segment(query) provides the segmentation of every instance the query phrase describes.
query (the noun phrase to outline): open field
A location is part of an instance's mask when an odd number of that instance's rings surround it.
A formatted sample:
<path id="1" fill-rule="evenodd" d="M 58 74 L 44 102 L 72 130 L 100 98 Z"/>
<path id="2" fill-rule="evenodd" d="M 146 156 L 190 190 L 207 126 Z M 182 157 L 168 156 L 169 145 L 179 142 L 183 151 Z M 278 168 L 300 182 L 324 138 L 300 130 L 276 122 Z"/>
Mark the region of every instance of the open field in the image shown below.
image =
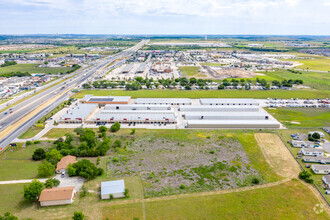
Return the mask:
<path id="1" fill-rule="evenodd" d="M 222 66 L 226 64 L 216 63 L 200 63 L 200 65 L 205 66 Z"/>
<path id="2" fill-rule="evenodd" d="M 319 129 L 312 129 L 314 130 L 308 129 L 292 129 L 288 130 L 278 130 L 277 132 L 293 155 L 296 157 L 298 152 L 302 149 L 298 148 L 292 147 L 292 145 L 286 142 L 289 140 L 292 140 L 291 134 L 302 133 L 306 133 L 306 134 L 310 131 L 314 131 L 316 130 L 321 131 L 326 134 L 325 135 L 325 139 L 330 140 L 330 135 L 324 132 L 323 130 Z M 323 175 L 319 175 L 315 174 L 314 173 L 311 169 L 312 168 L 306 168 L 305 164 L 307 163 L 303 162 L 302 158 L 296 158 L 296 159 L 303 168 L 305 170 L 311 173 L 315 184 L 320 191 L 321 191 L 323 195 L 327 200 L 329 203 L 330 201 L 330 196 L 329 194 L 325 194 L 325 190 L 324 185 L 322 180 L 321 180 Z"/>
<path id="3" fill-rule="evenodd" d="M 29 179 L 37 177 L 37 168 L 41 161 L 32 161 L 32 155 L 35 149 L 40 148 L 46 148 L 52 146 L 52 143 L 44 142 L 39 143 L 41 144 L 35 144 L 22 148 L 15 149 L 13 150 L 9 149 L 4 153 L 0 157 L 0 180 L 10 180 Z"/>
<path id="4" fill-rule="evenodd" d="M 286 126 L 286 127 L 291 128 L 301 128 L 306 127 L 311 128 L 315 127 L 316 128 L 321 128 L 325 126 L 329 126 L 330 124 L 330 113 L 329 109 L 325 108 L 270 108 L 265 109 L 278 120 Z"/>
<path id="5" fill-rule="evenodd" d="M 298 69 L 304 69 L 315 70 L 326 71 L 330 71 L 330 60 L 329 58 L 321 57 L 322 58 L 317 57 L 316 58 L 310 59 L 290 59 L 290 61 L 296 61 L 303 64 L 296 67 Z"/>
<path id="6" fill-rule="evenodd" d="M 282 99 L 297 98 L 303 99 L 310 98 L 328 98 L 330 95 L 330 91 L 303 90 L 290 90 L 286 91 L 280 90 L 256 90 L 254 91 L 250 90 L 244 91 L 246 90 L 188 90 L 139 90 L 135 91 L 117 90 L 81 90 L 81 92 L 77 93 L 77 98 L 81 98 L 88 94 L 92 94 L 96 96 L 130 96 L 133 98 L 161 98 L 159 97 L 168 98 L 190 98 L 194 99 L 203 98 L 255 98 L 259 99 L 274 98 L 284 98 Z"/>
<path id="7" fill-rule="evenodd" d="M 242 192 L 206 196 L 192 195 L 186 198 L 175 198 L 166 200 L 152 201 L 141 202 L 129 204 L 110 205 L 103 208 L 103 218 L 116 219 L 131 219 L 135 218 L 143 219 L 143 206 L 145 209 L 145 218 L 148 219 L 327 219 L 328 215 L 324 212 L 317 214 L 314 212 L 313 208 L 318 202 L 314 195 L 308 189 L 308 188 L 298 181 L 293 180 L 286 183 L 267 188 L 258 189 Z"/>
<path id="8" fill-rule="evenodd" d="M 17 138 L 24 139 L 32 138 L 45 128 L 42 127 L 40 126 L 33 126 L 28 129 L 22 134 Z"/>
<path id="9" fill-rule="evenodd" d="M 49 67 L 50 68 L 44 67 L 38 67 L 38 64 L 18 64 L 14 65 L 5 67 L 0 67 L 0 75 L 4 73 L 17 72 L 28 72 L 32 74 L 35 73 L 55 74 L 62 73 L 60 72 L 64 73 L 67 71 L 73 69 L 70 67 L 53 67 L 55 68 Z"/>
<path id="10" fill-rule="evenodd" d="M 278 175 L 289 178 L 296 178 L 301 170 L 300 170 L 299 166 L 290 153 L 279 137 L 275 134 L 265 133 L 255 133 L 255 137 L 262 151 L 265 158 L 272 168 Z"/>
<path id="11" fill-rule="evenodd" d="M 187 77 L 193 77 L 199 74 L 199 67 L 197 66 L 180 66 L 178 67 L 181 72 Z"/>

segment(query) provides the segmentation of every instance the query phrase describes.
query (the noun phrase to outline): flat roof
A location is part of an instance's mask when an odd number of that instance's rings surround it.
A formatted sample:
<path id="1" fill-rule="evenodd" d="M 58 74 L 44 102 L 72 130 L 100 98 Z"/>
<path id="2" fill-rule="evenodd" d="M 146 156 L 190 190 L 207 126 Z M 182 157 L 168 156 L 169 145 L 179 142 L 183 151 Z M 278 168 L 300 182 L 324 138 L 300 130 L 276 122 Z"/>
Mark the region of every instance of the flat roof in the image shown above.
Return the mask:
<path id="1" fill-rule="evenodd" d="M 254 99 L 240 99 L 224 98 L 201 98 L 200 101 L 202 104 L 211 103 L 220 103 L 229 104 L 233 103 L 237 104 L 241 103 L 254 104 L 260 104 Z"/>
<path id="2" fill-rule="evenodd" d="M 226 105 L 222 106 L 216 105 L 218 106 L 213 105 L 207 106 L 209 105 L 192 105 L 188 106 L 184 105 L 180 105 L 180 110 L 181 108 L 184 109 L 251 109 L 251 108 L 255 109 L 259 109 L 259 107 L 254 105 L 252 106 L 237 106 L 239 105 L 231 106 Z"/>
<path id="3" fill-rule="evenodd" d="M 109 119 L 117 120 L 121 120 L 125 119 L 130 120 L 143 120 L 148 119 L 152 120 L 169 119 L 175 119 L 175 117 L 174 113 L 168 114 L 150 114 L 146 113 L 144 114 L 104 114 L 97 114 L 95 117 L 95 119 L 106 120 L 111 120 Z"/>
<path id="4" fill-rule="evenodd" d="M 121 193 L 125 192 L 125 187 L 124 180 L 115 180 L 117 181 L 113 181 L 101 182 L 101 194 L 104 195 L 119 193 Z"/>
<path id="5" fill-rule="evenodd" d="M 323 169 L 330 169 L 330 165 L 322 165 L 314 164 L 313 163 L 312 168 L 320 170 Z"/>
<path id="6" fill-rule="evenodd" d="M 189 124 L 204 125 L 202 124 L 218 125 L 216 124 L 222 125 L 220 124 L 229 125 L 238 125 L 242 124 L 251 125 L 255 124 L 256 125 L 272 125 L 272 124 L 276 125 L 280 125 L 280 123 L 276 121 L 272 120 L 188 120 L 187 123 Z"/>
<path id="7" fill-rule="evenodd" d="M 188 116 L 229 116 L 227 117 L 232 116 L 251 116 L 249 117 L 256 116 L 269 116 L 269 114 L 265 112 L 206 112 L 208 111 L 203 112 L 199 112 L 195 111 L 197 112 L 186 112 L 185 115 Z"/>
<path id="8" fill-rule="evenodd" d="M 144 103 L 190 103 L 192 102 L 191 99 L 185 98 L 137 98 L 135 101 L 135 103 L 139 104 Z"/>
<path id="9" fill-rule="evenodd" d="M 325 152 L 321 149 L 315 148 L 303 148 L 301 149 L 305 152 Z"/>
<path id="10" fill-rule="evenodd" d="M 74 119 L 80 118 L 83 120 L 96 108 L 98 107 L 98 104 L 90 103 L 86 103 L 88 104 L 78 104 L 77 106 L 73 106 L 75 107 L 69 109 L 67 113 L 66 113 L 60 118 L 63 119 L 67 119 L 65 118 Z"/>
<path id="11" fill-rule="evenodd" d="M 92 102 L 127 102 L 132 98 L 129 96 L 97 96 L 89 95 L 85 95 L 83 99 L 82 99 L 83 101 Z"/>

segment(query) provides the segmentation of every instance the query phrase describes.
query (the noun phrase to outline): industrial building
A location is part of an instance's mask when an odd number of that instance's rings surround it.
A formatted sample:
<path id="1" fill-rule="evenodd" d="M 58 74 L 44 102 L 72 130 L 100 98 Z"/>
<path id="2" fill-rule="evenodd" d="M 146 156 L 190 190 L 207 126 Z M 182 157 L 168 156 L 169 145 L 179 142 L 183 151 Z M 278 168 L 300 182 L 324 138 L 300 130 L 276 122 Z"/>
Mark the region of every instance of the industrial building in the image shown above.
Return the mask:
<path id="1" fill-rule="evenodd" d="M 122 69 L 122 73 L 125 74 L 130 72 L 134 65 L 132 64 L 128 64 Z"/>
<path id="2" fill-rule="evenodd" d="M 138 98 L 135 100 L 135 104 L 153 105 L 191 105 L 192 103 L 191 99 L 183 98 Z"/>
<path id="3" fill-rule="evenodd" d="M 232 99 L 210 98 L 201 98 L 200 100 L 200 104 L 203 105 L 220 105 L 237 106 L 259 106 L 259 104 L 256 100 L 252 99 Z"/>
<path id="4" fill-rule="evenodd" d="M 268 120 L 269 118 L 269 114 L 265 112 L 185 112 L 184 116 L 186 120 Z"/>
<path id="5" fill-rule="evenodd" d="M 117 180 L 113 181 L 101 182 L 101 199 L 110 199 L 110 195 L 112 195 L 114 199 L 115 198 L 121 198 L 125 197 L 125 187 L 124 180 Z"/>
<path id="6" fill-rule="evenodd" d="M 259 111 L 259 107 L 257 106 L 219 106 L 197 105 L 199 106 L 193 105 L 189 105 L 191 106 L 181 106 L 179 107 L 179 111 L 184 112 L 257 112 Z"/>
<path id="7" fill-rule="evenodd" d="M 117 105 L 111 104 L 113 105 L 107 105 L 103 108 L 106 110 L 139 110 L 148 111 L 153 110 L 158 111 L 171 110 L 171 106 L 169 105 L 152 105 L 134 104 L 121 104 Z"/>
<path id="8" fill-rule="evenodd" d="M 142 63 L 142 65 L 141 63 L 136 71 L 136 73 L 143 73 L 145 71 L 146 67 L 146 63 Z"/>
<path id="9" fill-rule="evenodd" d="M 188 120 L 186 126 L 186 128 L 255 128 L 253 129 L 260 128 L 278 128 L 280 127 L 280 123 L 274 120 L 223 120 Z"/>
<path id="10" fill-rule="evenodd" d="M 130 102 L 131 98 L 130 96 L 100 96 L 86 95 L 79 101 L 82 103 L 94 103 L 99 105 L 102 106 L 109 104 L 127 104 Z"/>
<path id="11" fill-rule="evenodd" d="M 112 124 L 113 123 L 118 122 L 122 124 L 132 123 L 139 124 L 152 124 L 156 123 L 163 124 L 173 124 L 177 122 L 174 112 L 168 111 L 147 111 L 149 112 L 139 110 L 133 111 L 123 111 L 103 110 L 96 114 L 94 118 L 89 121 L 98 125 L 108 124 L 108 123 Z"/>
<path id="12" fill-rule="evenodd" d="M 60 123 L 81 123 L 85 122 L 86 118 L 93 114 L 98 107 L 98 104 L 77 104 L 79 105 L 75 105 L 71 108 L 63 115 L 62 115 L 58 121 Z"/>

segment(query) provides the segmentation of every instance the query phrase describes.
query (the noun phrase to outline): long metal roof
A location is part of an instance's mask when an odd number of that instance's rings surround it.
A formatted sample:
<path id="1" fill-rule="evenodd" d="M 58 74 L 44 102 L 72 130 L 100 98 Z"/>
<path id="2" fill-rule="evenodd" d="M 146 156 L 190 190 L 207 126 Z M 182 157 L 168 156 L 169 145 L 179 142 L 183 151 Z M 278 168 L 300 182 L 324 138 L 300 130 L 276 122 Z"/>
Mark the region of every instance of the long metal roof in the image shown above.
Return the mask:
<path id="1" fill-rule="evenodd" d="M 137 98 L 135 101 L 136 104 L 151 103 L 160 103 L 164 104 L 171 103 L 190 103 L 192 102 L 191 99 L 185 98 Z"/>
<path id="2" fill-rule="evenodd" d="M 96 108 L 98 107 L 98 104 L 78 104 L 79 105 L 75 106 L 74 107 L 69 109 L 67 113 L 64 114 L 61 118 L 62 120 L 66 118 L 75 119 L 80 118 L 83 120 Z"/>
<path id="3" fill-rule="evenodd" d="M 113 181 L 101 182 L 101 194 L 104 195 L 120 193 L 124 193 L 125 191 L 125 187 L 124 180 L 115 180 L 117 181 Z"/>
<path id="4" fill-rule="evenodd" d="M 252 104 L 257 105 L 259 104 L 256 100 L 252 99 L 242 99 L 220 98 L 202 98 L 201 97 L 200 102 L 202 105 L 207 104 L 215 104 L 213 103 L 222 104 Z"/>

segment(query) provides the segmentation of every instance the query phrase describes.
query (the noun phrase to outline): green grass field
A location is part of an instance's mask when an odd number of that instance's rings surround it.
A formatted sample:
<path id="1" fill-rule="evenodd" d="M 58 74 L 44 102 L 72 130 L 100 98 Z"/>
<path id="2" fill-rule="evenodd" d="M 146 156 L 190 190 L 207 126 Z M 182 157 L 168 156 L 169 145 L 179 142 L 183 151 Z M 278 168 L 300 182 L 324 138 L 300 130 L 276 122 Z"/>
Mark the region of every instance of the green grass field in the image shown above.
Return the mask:
<path id="1" fill-rule="evenodd" d="M 197 66 L 179 66 L 179 70 L 184 74 L 185 74 L 186 77 L 192 77 L 199 74 L 199 67 Z"/>
<path id="2" fill-rule="evenodd" d="M 52 146 L 52 143 L 44 142 L 39 143 L 41 144 L 34 144 L 27 147 L 21 148 L 17 150 L 11 150 L 9 149 L 4 153 L 0 155 L 0 180 L 12 180 L 27 179 L 36 178 L 38 173 L 37 168 L 41 161 L 32 161 L 32 155 L 35 149 L 40 148 L 46 148 Z"/>
<path id="3" fill-rule="evenodd" d="M 18 137 L 18 138 L 23 139 L 33 138 L 36 135 L 41 131 L 43 130 L 43 127 L 37 126 L 33 126 L 31 127 Z"/>
<path id="4" fill-rule="evenodd" d="M 330 111 L 326 108 L 271 108 L 267 108 L 266 110 L 287 127 L 290 128 L 302 128 L 306 127 L 311 128 L 315 127 L 316 128 L 321 128 L 325 126 L 329 126 L 330 124 Z"/>
<path id="5" fill-rule="evenodd" d="M 313 59 L 290 59 L 290 61 L 296 61 L 303 64 L 296 67 L 298 69 L 304 69 L 315 70 L 326 71 L 330 71 L 330 60 L 329 58 L 317 57 Z"/>
<path id="6" fill-rule="evenodd" d="M 103 218 L 116 219 L 132 219 L 134 218 L 143 219 L 143 207 L 145 207 L 145 218 L 148 219 L 328 219 L 328 215 L 324 212 L 320 214 L 316 214 L 313 208 L 318 202 L 312 192 L 307 190 L 306 186 L 295 180 L 283 184 L 268 188 L 258 189 L 242 192 L 238 192 L 225 194 L 206 196 L 193 196 L 186 198 L 181 198 L 159 201 L 153 201 L 142 203 L 138 203 L 107 206 L 103 208 Z"/>
<path id="7" fill-rule="evenodd" d="M 77 98 L 81 98 L 88 94 L 92 94 L 96 96 L 130 96 L 133 98 L 161 98 L 159 97 L 168 98 L 190 98 L 194 99 L 203 98 L 255 98 L 259 99 L 274 98 L 298 98 L 302 99 L 307 98 L 328 98 L 330 95 L 330 91 L 304 90 L 290 90 L 286 91 L 280 90 L 240 90 L 182 90 L 139 90 L 135 91 L 117 90 L 81 90 L 81 92 L 77 93 Z"/>
<path id="8" fill-rule="evenodd" d="M 226 64 L 214 63 L 200 63 L 200 65 L 205 66 L 222 66 Z"/>
<path id="9" fill-rule="evenodd" d="M 57 74 L 62 72 L 64 73 L 67 71 L 73 69 L 69 67 L 53 67 L 55 68 L 48 67 L 50 68 L 44 67 L 38 67 L 38 64 L 18 64 L 14 65 L 5 67 L 0 67 L 0 75 L 5 73 L 16 72 L 28 72 L 32 74 L 33 73 L 38 73 L 53 74 Z"/>

